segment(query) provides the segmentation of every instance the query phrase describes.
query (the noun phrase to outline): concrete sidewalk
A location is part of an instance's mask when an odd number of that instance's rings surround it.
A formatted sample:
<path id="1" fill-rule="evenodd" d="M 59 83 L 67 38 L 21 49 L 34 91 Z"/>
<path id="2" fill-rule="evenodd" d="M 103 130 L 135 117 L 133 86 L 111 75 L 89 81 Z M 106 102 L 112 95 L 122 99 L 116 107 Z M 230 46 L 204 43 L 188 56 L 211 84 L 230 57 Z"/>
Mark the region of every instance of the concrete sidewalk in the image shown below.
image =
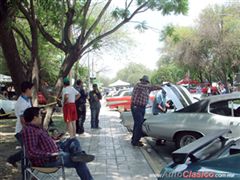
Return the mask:
<path id="1" fill-rule="evenodd" d="M 80 136 L 80 141 L 83 148 L 87 152 L 96 156 L 96 160 L 88 164 L 91 172 L 96 180 L 100 180 L 113 179 L 119 180 L 121 179 L 125 180 L 129 179 L 130 180 L 134 179 L 138 180 L 145 179 L 157 179 L 148 164 L 143 155 L 139 147 L 133 147 L 130 143 L 131 135 L 124 126 L 120 123 L 119 114 L 118 112 L 112 112 L 102 107 L 100 115 L 100 127 L 103 129 L 95 130 L 90 129 L 89 117 L 85 124 L 86 129 L 86 133 Z"/>
<path id="2" fill-rule="evenodd" d="M 142 152 L 139 147 L 134 147 L 130 144 L 131 134 L 127 130 L 120 122 L 119 113 L 117 112 L 110 111 L 103 107 L 100 114 L 100 125 L 101 129 L 90 129 L 90 119 L 88 111 L 87 119 L 85 123 L 85 134 L 78 136 L 83 150 L 90 154 L 95 155 L 95 160 L 87 164 L 95 180 L 141 180 L 148 179 L 153 180 L 157 179 L 145 158 Z M 79 179 L 76 172 L 74 168 L 65 168 L 66 175 L 66 179 L 71 180 Z"/>

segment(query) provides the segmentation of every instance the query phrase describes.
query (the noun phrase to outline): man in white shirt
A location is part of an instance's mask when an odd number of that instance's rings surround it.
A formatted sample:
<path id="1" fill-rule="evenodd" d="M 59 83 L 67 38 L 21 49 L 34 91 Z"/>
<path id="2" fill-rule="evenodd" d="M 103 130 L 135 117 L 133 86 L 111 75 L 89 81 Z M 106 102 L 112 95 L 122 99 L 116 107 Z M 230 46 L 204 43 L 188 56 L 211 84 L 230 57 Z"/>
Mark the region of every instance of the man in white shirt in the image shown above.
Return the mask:
<path id="1" fill-rule="evenodd" d="M 71 86 L 70 87 L 70 82 L 68 78 L 64 78 L 63 83 L 64 83 L 64 87 L 62 91 L 63 109 L 64 121 L 66 122 L 68 131 L 70 135 L 71 138 L 76 136 L 76 121 L 78 117 L 77 116 L 77 112 L 76 108 L 75 101 L 80 98 L 80 94 L 76 89 Z"/>
<path id="2" fill-rule="evenodd" d="M 22 94 L 19 97 L 15 105 L 15 114 L 17 118 L 15 132 L 16 133 L 15 136 L 19 143 L 22 144 L 22 139 L 21 134 L 22 128 L 24 125 L 24 121 L 23 114 L 26 109 L 30 107 L 32 107 L 31 96 L 32 98 L 32 89 L 33 85 L 31 82 L 25 81 L 21 83 L 21 90 Z M 19 151 L 13 155 L 9 157 L 8 156 L 7 162 L 11 164 L 15 167 L 17 167 L 17 162 L 21 161 L 22 155 L 22 151 Z"/>

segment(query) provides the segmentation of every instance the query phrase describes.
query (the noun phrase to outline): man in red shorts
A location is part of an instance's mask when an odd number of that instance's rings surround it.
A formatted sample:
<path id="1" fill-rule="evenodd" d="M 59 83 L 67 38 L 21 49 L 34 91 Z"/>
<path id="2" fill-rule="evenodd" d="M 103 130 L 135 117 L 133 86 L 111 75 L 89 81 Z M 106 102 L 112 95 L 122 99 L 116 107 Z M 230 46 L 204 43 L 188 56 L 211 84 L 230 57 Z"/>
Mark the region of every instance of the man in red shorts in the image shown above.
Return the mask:
<path id="1" fill-rule="evenodd" d="M 63 108 L 64 119 L 67 124 L 67 128 L 70 135 L 70 138 L 76 136 L 76 128 L 77 112 L 76 108 L 75 101 L 76 100 L 80 98 L 80 94 L 79 93 L 76 89 L 71 86 L 70 87 L 70 82 L 68 78 L 64 78 L 63 83 L 64 83 L 64 87 L 62 92 Z"/>

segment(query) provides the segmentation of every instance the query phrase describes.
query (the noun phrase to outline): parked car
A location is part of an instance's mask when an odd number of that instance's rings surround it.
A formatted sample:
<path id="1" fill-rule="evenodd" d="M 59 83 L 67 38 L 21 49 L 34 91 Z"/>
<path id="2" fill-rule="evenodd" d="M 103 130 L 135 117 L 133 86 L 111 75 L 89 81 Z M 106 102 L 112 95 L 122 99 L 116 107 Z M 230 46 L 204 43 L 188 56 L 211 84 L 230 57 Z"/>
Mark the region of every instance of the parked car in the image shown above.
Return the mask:
<path id="1" fill-rule="evenodd" d="M 131 102 L 131 94 L 132 92 L 128 90 L 124 90 L 126 91 L 121 91 L 121 92 L 118 96 L 108 97 L 106 99 L 106 105 L 111 109 L 117 109 L 121 111 L 128 111 L 130 110 Z"/>
<path id="2" fill-rule="evenodd" d="M 11 115 L 15 115 L 14 110 L 15 109 L 15 105 L 16 101 L 14 100 L 10 100 L 5 97 L 2 95 L 0 95 L 0 118 L 5 118 Z"/>
<path id="3" fill-rule="evenodd" d="M 188 145 L 173 152 L 172 155 L 173 162 L 168 165 L 161 171 L 159 179 L 165 180 L 172 179 L 179 179 L 177 180 L 186 179 L 203 179 L 207 180 L 214 179 L 240 179 L 240 172 L 239 168 L 240 164 L 240 138 L 229 139 L 224 136 L 228 134 L 229 130 L 222 130 L 215 132 L 214 130 L 212 133 L 205 136 Z"/>
<path id="4" fill-rule="evenodd" d="M 164 114 L 157 116 L 149 118 L 143 123 L 143 130 L 148 136 L 153 137 L 158 139 L 162 139 L 175 142 L 177 148 L 182 147 L 196 140 L 197 139 L 210 133 L 211 131 L 223 128 L 230 128 L 232 132 L 233 137 L 240 137 L 240 93 L 234 93 L 230 94 L 213 96 L 208 97 L 182 109 L 176 111 L 172 113 Z"/>
<path id="5" fill-rule="evenodd" d="M 173 93 L 178 94 L 176 100 L 176 97 L 172 96 L 172 100 L 175 106 L 175 111 L 173 112 L 162 114 L 156 116 L 150 115 L 146 115 L 146 119 L 142 126 L 143 131 L 146 135 L 157 139 L 161 139 L 174 142 L 177 148 L 182 147 L 196 140 L 197 139 L 210 133 L 211 131 L 216 130 L 223 128 L 227 128 L 231 129 L 232 133 L 232 137 L 240 137 L 240 94 L 239 92 L 228 94 L 212 96 L 206 98 L 196 102 L 192 101 L 189 94 L 175 92 Z M 163 87 L 168 94 L 169 96 L 175 90 L 180 90 L 183 88 L 173 85 L 168 85 L 174 89 L 170 89 L 166 90 L 167 88 Z M 133 121 L 128 117 L 131 122 L 133 125 Z M 177 104 L 177 99 L 181 104 Z M 186 95 L 184 99 L 184 94 Z"/>

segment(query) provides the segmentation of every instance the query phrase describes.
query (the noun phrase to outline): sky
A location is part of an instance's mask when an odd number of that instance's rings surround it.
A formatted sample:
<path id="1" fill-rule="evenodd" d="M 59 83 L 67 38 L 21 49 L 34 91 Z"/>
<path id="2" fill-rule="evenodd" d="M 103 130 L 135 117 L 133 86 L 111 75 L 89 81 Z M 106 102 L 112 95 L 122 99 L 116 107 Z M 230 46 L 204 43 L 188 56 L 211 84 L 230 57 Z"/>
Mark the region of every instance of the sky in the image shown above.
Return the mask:
<path id="1" fill-rule="evenodd" d="M 94 69 L 107 69 L 107 71 L 103 72 L 102 75 L 112 78 L 115 77 L 117 72 L 121 69 L 127 66 L 128 62 L 133 62 L 140 63 L 152 70 L 156 68 L 156 63 L 161 55 L 159 48 L 160 48 L 164 45 L 159 41 L 160 33 L 159 33 L 166 25 L 170 24 L 182 26 L 193 26 L 197 18 L 203 9 L 210 5 L 219 4 L 223 4 L 227 0 L 189 0 L 189 10 L 187 16 L 179 15 L 163 16 L 158 12 L 149 11 L 144 13 L 140 14 L 133 19 L 133 21 L 146 21 L 148 26 L 156 28 L 159 32 L 150 29 L 142 33 L 134 29 L 135 23 L 129 23 L 125 29 L 127 29 L 130 38 L 131 38 L 135 45 L 128 50 L 123 52 L 114 54 L 114 53 L 103 52 L 101 56 L 96 59 L 98 59 L 95 65 Z M 96 57 L 93 57 L 95 61 Z M 115 0 L 116 2 L 120 0 Z"/>

